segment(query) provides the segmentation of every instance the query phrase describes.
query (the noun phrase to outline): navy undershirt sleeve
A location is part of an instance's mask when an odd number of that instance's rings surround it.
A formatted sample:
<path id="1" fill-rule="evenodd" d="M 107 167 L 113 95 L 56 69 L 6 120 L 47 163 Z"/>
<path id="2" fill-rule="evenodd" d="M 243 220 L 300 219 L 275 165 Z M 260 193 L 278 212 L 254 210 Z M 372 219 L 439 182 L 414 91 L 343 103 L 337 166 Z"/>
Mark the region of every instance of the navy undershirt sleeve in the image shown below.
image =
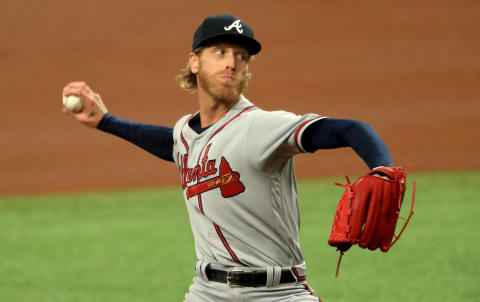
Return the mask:
<path id="1" fill-rule="evenodd" d="M 393 164 L 388 148 L 373 128 L 366 124 L 358 121 L 326 118 L 318 121 L 310 125 L 305 131 L 302 136 L 302 144 L 307 152 L 313 152 L 319 149 L 328 149 L 344 147 L 352 147 L 355 151 L 366 163 L 371 168 L 379 166 L 392 166 Z M 98 129 L 125 139 L 160 158 L 173 162 L 173 129 L 168 127 L 158 126 L 128 121 L 107 113 L 98 126 Z"/>
<path id="2" fill-rule="evenodd" d="M 126 120 L 117 117 L 111 114 L 107 113 L 100 122 L 97 128 L 103 131 L 120 137 L 136 145 L 162 159 L 173 162 L 173 129 L 166 127 L 139 123 Z"/>
<path id="3" fill-rule="evenodd" d="M 308 152 L 314 152 L 319 149 L 329 149 L 345 147 L 351 147 L 364 161 L 370 169 L 380 166 L 393 166 L 393 162 L 388 148 L 382 139 L 372 127 L 365 123 L 354 120 L 326 118 L 313 123 L 306 128 L 301 138 L 304 149 Z"/>

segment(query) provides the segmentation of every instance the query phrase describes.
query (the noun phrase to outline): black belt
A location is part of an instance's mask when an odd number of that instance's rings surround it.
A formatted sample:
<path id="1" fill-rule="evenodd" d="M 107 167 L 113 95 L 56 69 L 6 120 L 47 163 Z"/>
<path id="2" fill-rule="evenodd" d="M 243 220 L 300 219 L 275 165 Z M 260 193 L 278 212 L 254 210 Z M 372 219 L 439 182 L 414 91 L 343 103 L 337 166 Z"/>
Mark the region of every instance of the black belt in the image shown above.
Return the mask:
<path id="1" fill-rule="evenodd" d="M 233 268 L 229 270 L 223 270 L 213 269 L 208 266 L 205 270 L 207 278 L 211 281 L 217 282 L 226 283 L 231 286 L 250 287 L 261 287 L 266 286 L 267 282 L 267 273 L 265 269 L 262 269 L 258 271 L 251 271 L 253 270 L 244 271 L 240 268 Z M 294 283 L 297 281 L 289 269 L 282 269 L 280 277 L 280 283 Z"/>

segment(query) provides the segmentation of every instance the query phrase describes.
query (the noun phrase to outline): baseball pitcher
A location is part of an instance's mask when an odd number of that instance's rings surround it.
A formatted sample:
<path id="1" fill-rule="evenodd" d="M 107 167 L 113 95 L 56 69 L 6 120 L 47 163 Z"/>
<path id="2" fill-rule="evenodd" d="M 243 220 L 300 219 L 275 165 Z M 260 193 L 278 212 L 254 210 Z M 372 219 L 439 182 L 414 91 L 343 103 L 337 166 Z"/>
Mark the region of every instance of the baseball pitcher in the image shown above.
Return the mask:
<path id="1" fill-rule="evenodd" d="M 328 118 L 315 114 L 298 115 L 282 111 L 269 112 L 258 107 L 243 95 L 250 77 L 249 67 L 252 57 L 261 51 L 261 44 L 255 39 L 252 28 L 242 20 L 232 15 L 216 15 L 207 17 L 194 33 L 192 49 L 184 73 L 176 77 L 180 87 L 193 92 L 198 102 L 198 111 L 181 117 L 173 128 L 127 121 L 109 113 L 101 98 L 83 82 L 72 82 L 63 89 L 63 97 L 78 96 L 82 103 L 82 111 L 71 114 L 83 124 L 122 137 L 164 160 L 175 163 L 178 168 L 184 197 L 195 242 L 196 258 L 195 270 L 197 275 L 183 301 L 321 301 L 307 283 L 307 272 L 299 239 L 299 210 L 293 160 L 294 155 L 324 149 L 352 147 L 372 171 L 366 177 L 376 177 L 368 186 L 375 188 L 386 187 L 380 199 L 385 199 L 389 184 L 404 180 L 403 169 L 394 167 L 388 148 L 372 127 L 359 121 Z M 341 231 L 349 227 L 338 225 L 350 214 L 348 202 L 338 211 L 330 243 L 342 252 L 360 241 Z M 388 246 L 388 239 L 383 238 L 363 239 L 362 244 L 374 250 L 376 240 Z M 343 199 L 350 201 L 351 194 Z M 378 230 L 378 225 L 371 228 Z"/>

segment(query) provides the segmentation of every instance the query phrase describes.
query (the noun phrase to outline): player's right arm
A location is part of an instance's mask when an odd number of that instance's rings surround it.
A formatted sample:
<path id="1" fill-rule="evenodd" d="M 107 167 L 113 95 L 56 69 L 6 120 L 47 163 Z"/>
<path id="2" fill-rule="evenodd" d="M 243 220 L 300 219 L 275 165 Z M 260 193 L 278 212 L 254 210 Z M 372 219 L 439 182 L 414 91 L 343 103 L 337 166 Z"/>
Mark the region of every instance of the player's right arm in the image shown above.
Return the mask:
<path id="1" fill-rule="evenodd" d="M 173 129 L 168 127 L 152 125 L 125 120 L 117 117 L 111 114 L 107 113 L 100 122 L 97 128 L 103 131 L 120 137 L 138 146 L 146 151 L 151 153 L 156 156 L 165 160 L 174 162 L 172 153 L 173 147 Z"/>
<path id="2" fill-rule="evenodd" d="M 173 129 L 171 128 L 140 123 L 130 121 L 119 118 L 109 113 L 100 96 L 100 95 L 91 90 L 89 86 L 84 82 L 71 82 L 63 88 L 63 96 L 75 95 L 79 96 L 83 105 L 83 109 L 80 113 L 71 113 L 76 119 L 88 127 L 95 128 L 122 138 L 132 143 L 162 159 L 173 162 L 173 157 L 172 153 L 173 147 Z M 67 113 L 65 107 L 63 112 Z"/>

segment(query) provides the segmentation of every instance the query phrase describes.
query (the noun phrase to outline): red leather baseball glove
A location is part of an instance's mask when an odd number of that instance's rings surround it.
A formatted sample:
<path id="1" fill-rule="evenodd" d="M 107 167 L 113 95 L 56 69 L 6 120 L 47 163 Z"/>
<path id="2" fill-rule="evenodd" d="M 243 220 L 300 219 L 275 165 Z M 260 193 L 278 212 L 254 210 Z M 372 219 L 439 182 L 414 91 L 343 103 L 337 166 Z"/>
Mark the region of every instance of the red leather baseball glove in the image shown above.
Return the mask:
<path id="1" fill-rule="evenodd" d="M 395 231 L 406 188 L 406 169 L 399 167 L 381 167 L 371 171 L 366 175 L 359 178 L 353 185 L 347 177 L 347 184 L 336 184 L 346 187 L 344 192 L 338 204 L 328 242 L 330 246 L 336 247 L 340 254 L 337 270 L 337 277 L 342 254 L 356 244 L 363 248 L 374 250 L 378 248 L 384 252 L 388 251 L 400 237 L 413 214 L 415 187 L 414 182 L 411 211 L 401 231 L 396 236 Z"/>

